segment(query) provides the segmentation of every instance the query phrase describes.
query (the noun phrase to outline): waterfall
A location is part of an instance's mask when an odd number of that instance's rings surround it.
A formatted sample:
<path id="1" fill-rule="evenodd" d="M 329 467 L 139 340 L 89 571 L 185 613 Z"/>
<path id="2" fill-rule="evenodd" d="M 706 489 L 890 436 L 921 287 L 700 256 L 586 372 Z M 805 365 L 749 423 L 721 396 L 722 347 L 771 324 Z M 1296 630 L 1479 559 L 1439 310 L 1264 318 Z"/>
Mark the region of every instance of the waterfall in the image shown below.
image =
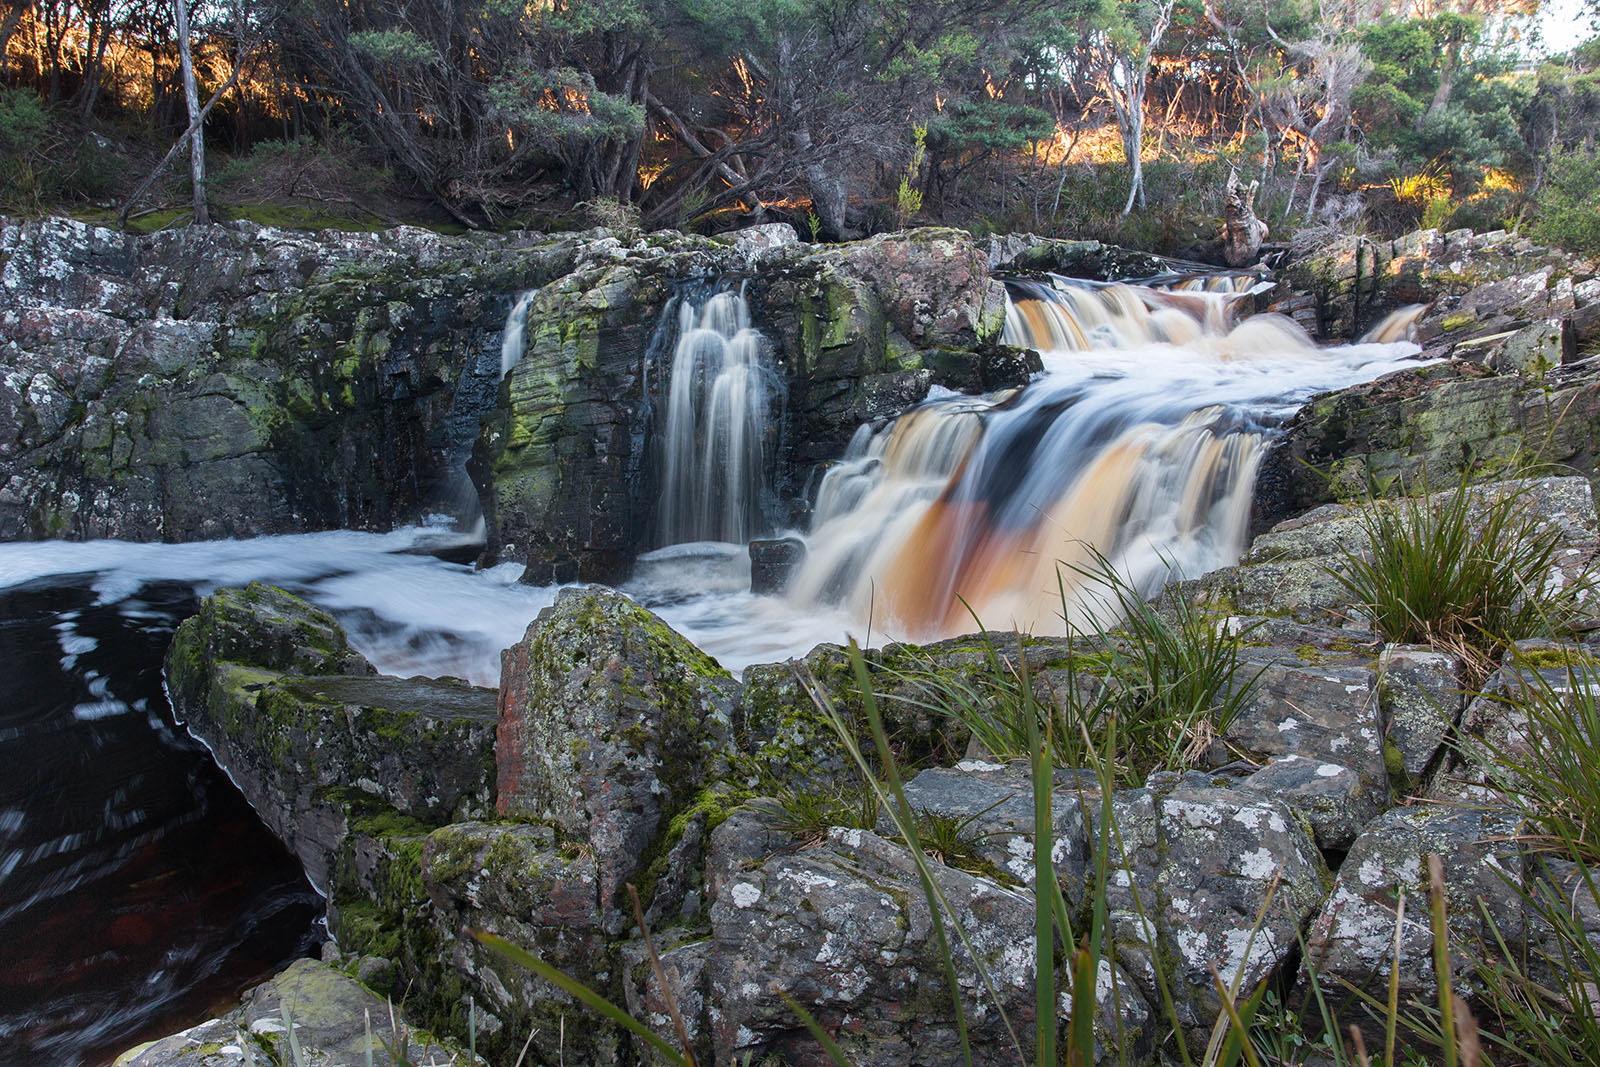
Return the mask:
<path id="1" fill-rule="evenodd" d="M 1236 561 L 1246 542 L 1254 480 L 1267 436 L 1312 392 L 1367 378 L 1415 349 L 1373 345 L 1320 352 L 1292 320 L 1266 314 L 1235 323 L 1234 314 L 1259 280 L 1151 285 L 1011 282 L 1004 340 L 1041 351 L 1047 372 L 1024 389 L 986 397 L 935 398 L 876 432 L 865 427 L 819 485 L 805 563 L 789 588 L 794 606 L 838 606 L 894 635 L 926 639 L 971 630 L 973 612 L 986 626 L 1061 632 L 1063 610 L 1081 622 L 1103 598 L 1085 578 L 1103 556 L 1123 578 L 1149 594 L 1172 576 L 1193 576 Z"/>
<path id="2" fill-rule="evenodd" d="M 532 289 L 521 294 L 508 313 L 502 336 L 500 368 L 500 379 L 504 379 L 521 359 L 525 351 L 527 318 L 531 304 L 538 290 Z"/>
<path id="3" fill-rule="evenodd" d="M 762 362 L 767 340 L 750 325 L 749 306 L 741 292 L 721 291 L 697 305 L 683 297 L 678 308 L 677 339 L 666 384 L 667 400 L 659 447 L 662 492 L 658 504 L 658 543 L 664 545 L 698 541 L 742 542 L 765 531 L 764 508 L 770 494 L 768 478 L 772 405 L 778 379 Z"/>

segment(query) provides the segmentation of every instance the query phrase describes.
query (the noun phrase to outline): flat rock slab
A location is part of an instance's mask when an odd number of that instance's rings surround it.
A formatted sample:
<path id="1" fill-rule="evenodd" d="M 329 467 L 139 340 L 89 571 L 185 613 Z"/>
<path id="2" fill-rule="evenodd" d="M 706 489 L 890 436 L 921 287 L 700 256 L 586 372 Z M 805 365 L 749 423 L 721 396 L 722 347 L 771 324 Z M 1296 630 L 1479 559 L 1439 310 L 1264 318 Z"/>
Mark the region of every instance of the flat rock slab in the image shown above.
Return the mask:
<path id="1" fill-rule="evenodd" d="M 277 976 L 248 992 L 241 1008 L 126 1053 L 115 1061 L 115 1067 L 238 1067 L 243 1064 L 296 1063 L 287 1034 L 291 1023 L 303 1058 L 303 1067 L 365 1067 L 369 1063 L 389 1063 L 389 1049 L 405 1045 L 413 1067 L 464 1067 L 485 1062 L 455 1046 L 409 1026 L 400 1011 L 347 975 L 319 961 L 301 958 Z"/>

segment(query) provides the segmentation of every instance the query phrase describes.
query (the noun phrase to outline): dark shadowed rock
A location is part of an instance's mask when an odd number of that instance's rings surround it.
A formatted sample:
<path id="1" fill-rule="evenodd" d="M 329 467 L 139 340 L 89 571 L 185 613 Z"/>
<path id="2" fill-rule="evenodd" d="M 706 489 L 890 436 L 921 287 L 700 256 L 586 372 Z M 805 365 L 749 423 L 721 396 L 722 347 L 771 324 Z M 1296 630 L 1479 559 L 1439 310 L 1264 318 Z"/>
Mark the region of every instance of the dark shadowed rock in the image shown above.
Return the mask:
<path id="1" fill-rule="evenodd" d="M 763 595 L 781 593 L 787 586 L 792 572 L 805 559 L 805 543 L 797 538 L 777 539 L 752 541 L 749 545 L 751 572 L 751 592 Z"/>

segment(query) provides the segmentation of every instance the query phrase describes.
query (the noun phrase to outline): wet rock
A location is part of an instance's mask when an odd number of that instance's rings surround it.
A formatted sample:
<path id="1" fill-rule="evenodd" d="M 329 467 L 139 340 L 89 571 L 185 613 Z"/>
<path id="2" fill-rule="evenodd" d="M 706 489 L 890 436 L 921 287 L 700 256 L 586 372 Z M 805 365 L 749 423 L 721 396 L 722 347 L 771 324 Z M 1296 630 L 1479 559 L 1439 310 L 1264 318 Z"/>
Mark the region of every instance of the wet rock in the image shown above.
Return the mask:
<path id="1" fill-rule="evenodd" d="M 763 595 L 781 593 L 787 586 L 792 573 L 803 561 L 805 554 L 805 543 L 797 538 L 776 539 L 751 541 L 749 546 L 751 569 L 751 592 Z"/>
<path id="2" fill-rule="evenodd" d="M 613 590 L 590 587 L 566 591 L 532 624 L 523 640 L 504 653 L 497 748 L 498 810 L 504 816 L 537 819 L 589 844 L 598 863 L 598 898 L 612 932 L 621 932 L 627 907 L 622 885 L 641 870 L 650 847 L 676 813 L 688 807 L 707 778 L 725 773 L 735 684 L 723 669 L 653 615 Z"/>
<path id="3" fill-rule="evenodd" d="M 408 1047 L 416 1063 L 442 1067 L 463 1067 L 484 1062 L 453 1043 L 410 1025 L 402 1010 L 331 966 L 303 958 L 275 977 L 246 993 L 243 1006 L 222 1016 L 126 1053 L 116 1061 L 116 1067 L 235 1067 L 246 1062 L 246 1050 L 256 1063 L 269 1056 L 273 1062 L 302 1064 L 306 1067 L 364 1067 L 366 1063 L 382 1061 L 388 1048 Z M 292 1024 L 302 1059 L 292 1055 L 288 1033 Z"/>
<path id="4" fill-rule="evenodd" d="M 1470 962 L 1500 937 L 1513 951 L 1525 941 L 1523 913 L 1517 890 L 1523 865 L 1514 840 L 1518 827 L 1517 819 L 1480 810 L 1416 806 L 1390 810 L 1358 837 L 1341 867 L 1332 892 L 1309 931 L 1306 966 L 1316 969 L 1325 988 L 1339 979 L 1384 997 L 1395 950 L 1396 916 L 1399 894 L 1407 896 L 1405 919 L 1400 932 L 1400 997 L 1433 1000 L 1437 993 L 1428 900 L 1427 855 L 1439 854 L 1444 868 L 1453 973 L 1457 981 L 1470 978 Z"/>
<path id="5" fill-rule="evenodd" d="M 383 812 L 427 826 L 484 813 L 493 803 L 494 692 L 451 680 L 405 679 L 374 675 L 365 660 L 351 650 L 332 616 L 282 591 L 254 583 L 243 590 L 222 590 L 205 600 L 199 613 L 179 627 L 167 656 L 166 671 L 175 714 L 209 749 L 272 829 L 296 854 L 317 886 L 328 888 L 336 858 L 352 826 Z"/>

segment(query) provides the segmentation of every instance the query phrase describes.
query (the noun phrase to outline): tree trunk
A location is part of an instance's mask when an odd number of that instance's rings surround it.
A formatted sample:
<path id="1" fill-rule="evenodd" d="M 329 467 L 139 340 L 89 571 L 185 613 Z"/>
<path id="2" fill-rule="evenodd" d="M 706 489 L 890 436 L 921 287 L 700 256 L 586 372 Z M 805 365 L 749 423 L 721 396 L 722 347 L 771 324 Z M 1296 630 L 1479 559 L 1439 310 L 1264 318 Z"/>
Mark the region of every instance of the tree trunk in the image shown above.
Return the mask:
<path id="1" fill-rule="evenodd" d="M 189 139 L 193 193 L 194 223 L 202 225 L 210 222 L 205 190 L 205 169 L 203 120 L 192 60 L 187 0 L 174 0 L 175 23 L 180 55 L 180 71 L 183 84 L 190 127 L 193 131 Z"/>
<path id="2" fill-rule="evenodd" d="M 32 0 L 13 0 L 12 4 L 4 23 L 0 25 L 0 73 L 5 72 L 7 65 L 7 49 L 8 43 L 23 15 L 31 5 Z"/>

